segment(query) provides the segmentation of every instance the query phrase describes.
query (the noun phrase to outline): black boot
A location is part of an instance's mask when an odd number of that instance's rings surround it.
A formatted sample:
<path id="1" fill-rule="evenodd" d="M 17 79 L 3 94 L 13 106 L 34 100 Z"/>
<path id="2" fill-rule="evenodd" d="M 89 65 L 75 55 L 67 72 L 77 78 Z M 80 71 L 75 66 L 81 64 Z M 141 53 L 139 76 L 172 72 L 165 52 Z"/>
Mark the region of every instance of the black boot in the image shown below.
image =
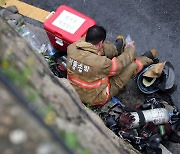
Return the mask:
<path id="1" fill-rule="evenodd" d="M 120 35 L 116 37 L 115 45 L 118 52 L 118 56 L 119 55 L 124 51 L 125 41 L 123 36 L 121 35 Z"/>
<path id="2" fill-rule="evenodd" d="M 147 51 L 143 54 L 141 55 L 147 57 L 153 60 L 154 63 L 158 63 L 159 61 L 158 57 L 157 59 L 157 53 L 158 55 L 157 50 L 153 49 L 152 49 L 148 51 Z"/>

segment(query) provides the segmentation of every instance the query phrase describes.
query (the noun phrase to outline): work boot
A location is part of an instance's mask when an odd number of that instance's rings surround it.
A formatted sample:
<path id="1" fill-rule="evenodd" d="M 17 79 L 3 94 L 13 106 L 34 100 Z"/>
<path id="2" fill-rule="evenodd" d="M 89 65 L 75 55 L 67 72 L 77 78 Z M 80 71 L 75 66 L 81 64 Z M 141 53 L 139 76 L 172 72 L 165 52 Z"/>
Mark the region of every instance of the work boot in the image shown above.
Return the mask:
<path id="1" fill-rule="evenodd" d="M 159 59 L 157 57 L 158 53 L 156 49 L 152 49 L 148 51 L 147 51 L 143 54 L 141 55 L 147 57 L 153 60 L 154 63 L 158 63 L 159 61 Z"/>
<path id="2" fill-rule="evenodd" d="M 150 49 L 152 50 L 146 52 L 141 56 L 136 58 L 135 62 L 138 66 L 138 68 L 136 74 L 138 74 L 143 68 L 148 66 L 153 63 L 158 63 L 159 61 L 157 58 L 158 52 L 157 54 L 157 50 L 153 49 Z"/>
<path id="3" fill-rule="evenodd" d="M 137 57 L 136 60 L 142 61 L 140 62 L 142 63 L 144 67 L 146 67 L 153 63 L 153 60 L 149 58 L 144 56 L 139 56 L 141 57 Z"/>
<path id="4" fill-rule="evenodd" d="M 120 35 L 116 37 L 115 45 L 117 49 L 118 53 L 119 56 L 122 52 L 124 52 L 125 41 L 123 36 L 121 35 Z"/>

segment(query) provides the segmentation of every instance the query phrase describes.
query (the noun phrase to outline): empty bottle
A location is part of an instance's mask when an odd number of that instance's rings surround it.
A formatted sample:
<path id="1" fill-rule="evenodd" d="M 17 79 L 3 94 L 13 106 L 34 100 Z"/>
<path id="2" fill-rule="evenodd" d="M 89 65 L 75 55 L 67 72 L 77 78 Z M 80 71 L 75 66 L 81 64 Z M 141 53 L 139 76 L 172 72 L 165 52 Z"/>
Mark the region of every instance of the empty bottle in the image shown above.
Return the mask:
<path id="1" fill-rule="evenodd" d="M 66 62 L 67 61 L 67 57 L 66 56 L 62 56 L 61 59 Z"/>
<path id="2" fill-rule="evenodd" d="M 46 44 L 42 44 L 40 48 L 39 53 L 43 54 L 44 56 L 47 50 Z"/>
<path id="3" fill-rule="evenodd" d="M 126 40 L 125 38 L 126 44 L 127 47 L 130 43 L 131 41 L 132 43 L 132 39 L 130 35 L 127 35 Z"/>
<path id="4" fill-rule="evenodd" d="M 61 63 L 64 68 L 66 68 L 66 64 L 67 58 L 66 56 L 63 56 L 61 57 L 62 61 Z"/>
<path id="5" fill-rule="evenodd" d="M 36 36 L 32 30 L 29 30 L 31 29 L 27 27 L 29 26 L 23 25 L 21 26 L 16 28 L 16 30 L 21 36 L 25 38 L 25 39 L 32 48 L 39 53 L 41 53 L 40 48 L 40 44 L 37 37 Z"/>
<path id="6" fill-rule="evenodd" d="M 55 51 L 53 47 L 49 44 L 47 46 L 49 54 L 49 56 L 53 56 L 55 53 Z"/>

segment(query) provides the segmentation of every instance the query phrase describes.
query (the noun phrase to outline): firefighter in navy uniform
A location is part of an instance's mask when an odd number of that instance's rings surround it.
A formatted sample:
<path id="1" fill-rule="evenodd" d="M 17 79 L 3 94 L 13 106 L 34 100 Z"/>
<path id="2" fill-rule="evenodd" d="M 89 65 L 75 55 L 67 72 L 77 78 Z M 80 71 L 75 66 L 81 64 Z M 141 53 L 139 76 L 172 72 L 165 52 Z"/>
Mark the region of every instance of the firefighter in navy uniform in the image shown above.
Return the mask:
<path id="1" fill-rule="evenodd" d="M 103 27 L 95 25 L 89 28 L 85 37 L 82 38 L 78 41 L 68 46 L 67 53 L 67 77 L 75 89 L 78 93 L 83 103 L 93 105 L 103 105 L 114 96 L 128 83 L 129 79 L 135 75 L 142 70 L 144 66 L 147 66 L 153 63 L 153 60 L 145 56 L 137 57 L 136 56 L 134 41 L 132 41 L 125 45 L 124 37 L 120 36 L 117 37 L 115 45 L 111 43 L 105 41 L 106 35 L 106 31 Z M 151 50 L 150 53 L 153 58 L 158 55 L 157 54 L 156 50 Z"/>

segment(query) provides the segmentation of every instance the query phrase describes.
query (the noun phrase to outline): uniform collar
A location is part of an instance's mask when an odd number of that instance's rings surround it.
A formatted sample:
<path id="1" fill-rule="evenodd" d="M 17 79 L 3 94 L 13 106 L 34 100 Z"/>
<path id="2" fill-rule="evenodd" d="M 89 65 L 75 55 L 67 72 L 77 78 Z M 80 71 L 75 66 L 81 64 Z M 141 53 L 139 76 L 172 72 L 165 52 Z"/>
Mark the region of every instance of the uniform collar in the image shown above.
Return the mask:
<path id="1" fill-rule="evenodd" d="M 92 44 L 84 41 L 85 40 L 81 40 L 76 43 L 76 47 L 86 51 L 88 51 L 98 55 L 98 51 L 96 47 Z"/>

